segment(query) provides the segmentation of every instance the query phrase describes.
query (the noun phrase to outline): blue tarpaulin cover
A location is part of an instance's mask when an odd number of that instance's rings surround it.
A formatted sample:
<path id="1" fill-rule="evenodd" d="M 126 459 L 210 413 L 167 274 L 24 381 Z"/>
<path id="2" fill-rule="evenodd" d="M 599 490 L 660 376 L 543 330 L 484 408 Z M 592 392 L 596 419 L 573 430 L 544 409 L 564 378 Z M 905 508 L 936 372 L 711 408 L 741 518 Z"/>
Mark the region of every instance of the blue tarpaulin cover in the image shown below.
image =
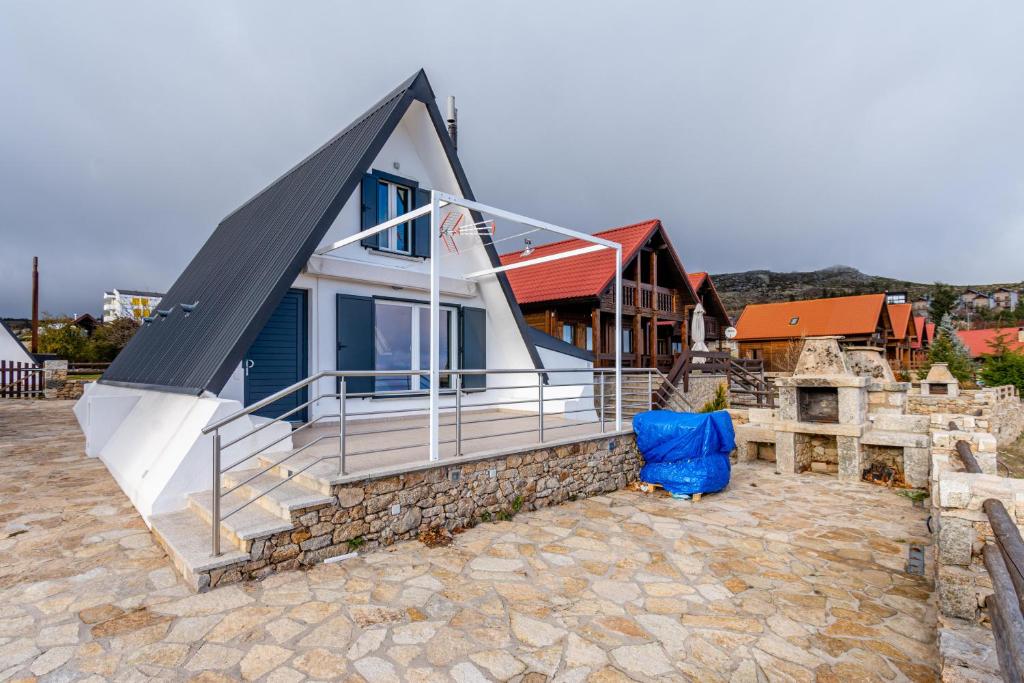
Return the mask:
<path id="1" fill-rule="evenodd" d="M 672 494 L 712 493 L 724 489 L 730 481 L 730 453 L 735 447 L 735 437 L 731 418 L 726 411 L 696 414 L 657 410 L 640 413 L 632 421 L 638 447 L 645 460 L 640 476 L 642 481 L 661 485 Z"/>

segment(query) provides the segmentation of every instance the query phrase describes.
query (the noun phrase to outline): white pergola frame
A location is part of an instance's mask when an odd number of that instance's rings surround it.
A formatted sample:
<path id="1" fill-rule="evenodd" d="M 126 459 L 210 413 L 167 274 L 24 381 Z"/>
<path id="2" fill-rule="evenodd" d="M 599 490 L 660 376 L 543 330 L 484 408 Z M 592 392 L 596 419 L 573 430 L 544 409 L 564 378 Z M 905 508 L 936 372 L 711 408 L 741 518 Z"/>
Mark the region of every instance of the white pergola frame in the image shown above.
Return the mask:
<path id="1" fill-rule="evenodd" d="M 470 200 L 433 190 L 430 193 L 430 203 L 326 246 L 315 251 L 319 255 L 324 255 L 425 215 L 430 214 L 431 233 L 430 284 L 430 324 L 429 457 L 431 461 L 439 460 L 439 403 L 440 391 L 439 372 L 440 263 L 441 259 L 437 257 L 444 245 L 440 234 L 440 209 L 444 206 L 452 205 L 530 227 L 545 230 L 590 243 L 589 246 L 469 273 L 461 276 L 465 279 L 477 279 L 507 271 L 560 260 L 607 249 L 615 250 L 615 362 L 614 366 L 615 388 L 615 431 L 622 431 L 622 366 L 621 343 L 622 303 L 622 248 L 621 244 Z"/>

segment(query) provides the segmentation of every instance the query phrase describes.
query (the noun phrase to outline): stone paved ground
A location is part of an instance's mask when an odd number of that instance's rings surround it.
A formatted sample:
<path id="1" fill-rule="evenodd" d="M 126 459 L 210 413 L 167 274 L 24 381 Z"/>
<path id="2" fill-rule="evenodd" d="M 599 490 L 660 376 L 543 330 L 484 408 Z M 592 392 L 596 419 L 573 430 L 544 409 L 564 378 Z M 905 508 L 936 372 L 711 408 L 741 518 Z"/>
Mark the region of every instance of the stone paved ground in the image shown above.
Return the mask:
<path id="1" fill-rule="evenodd" d="M 866 485 L 842 485 L 826 475 L 776 476 L 763 464 L 738 466 L 729 490 L 695 504 L 625 492 L 518 515 L 512 522 L 486 523 L 459 535 L 450 547 L 429 549 L 414 541 L 349 561 L 195 595 L 186 589 L 134 510 L 99 462 L 86 458 L 68 403 L 0 402 L 0 679 L 162 679 L 299 681 L 305 678 L 379 681 L 478 680 L 575 681 L 657 680 L 746 681 L 934 680 L 936 658 L 931 584 L 902 573 L 907 541 L 927 541 L 923 513 L 892 492 Z"/>

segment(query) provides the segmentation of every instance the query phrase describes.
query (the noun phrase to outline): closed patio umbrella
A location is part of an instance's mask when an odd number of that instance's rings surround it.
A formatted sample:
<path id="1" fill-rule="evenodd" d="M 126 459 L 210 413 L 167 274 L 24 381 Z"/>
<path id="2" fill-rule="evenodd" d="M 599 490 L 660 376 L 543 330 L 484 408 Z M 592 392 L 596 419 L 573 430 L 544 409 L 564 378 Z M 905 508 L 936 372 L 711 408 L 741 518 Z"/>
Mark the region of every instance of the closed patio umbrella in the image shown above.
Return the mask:
<path id="1" fill-rule="evenodd" d="M 708 348 L 705 343 L 705 331 L 704 316 L 705 310 L 699 302 L 693 311 L 691 326 L 692 351 L 699 352 L 707 352 Z M 702 357 L 697 357 L 693 359 L 693 363 L 703 363 L 707 360 Z"/>

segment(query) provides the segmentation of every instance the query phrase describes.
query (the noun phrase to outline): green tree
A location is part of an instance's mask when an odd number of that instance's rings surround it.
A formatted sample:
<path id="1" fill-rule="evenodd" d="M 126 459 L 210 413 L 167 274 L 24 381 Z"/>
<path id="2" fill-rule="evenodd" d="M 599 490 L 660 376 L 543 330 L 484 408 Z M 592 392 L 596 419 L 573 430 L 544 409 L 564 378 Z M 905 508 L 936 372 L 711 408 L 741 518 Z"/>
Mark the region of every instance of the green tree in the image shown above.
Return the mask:
<path id="1" fill-rule="evenodd" d="M 945 316 L 949 315 L 959 299 L 959 296 L 955 288 L 947 284 L 936 282 L 933 288 L 931 298 L 929 309 L 929 316 L 932 321 L 941 321 Z"/>
<path id="2" fill-rule="evenodd" d="M 1019 392 L 1024 392 L 1024 354 L 1014 349 L 1009 346 L 1009 335 L 1001 330 L 989 344 L 992 353 L 985 355 L 982 367 L 979 375 L 984 384 L 991 387 L 1007 385 L 1015 385 Z"/>
<path id="3" fill-rule="evenodd" d="M 951 373 L 962 383 L 971 381 L 973 377 L 974 367 L 967 349 L 953 327 L 948 313 L 942 320 L 936 331 L 936 336 L 930 347 L 926 365 L 921 371 L 921 376 L 925 375 L 932 364 L 941 362 L 947 364 Z"/>
<path id="4" fill-rule="evenodd" d="M 97 327 L 89 341 L 88 355 L 92 361 L 101 362 L 111 362 L 130 340 L 140 327 L 140 323 L 133 318 L 125 317 L 120 317 L 108 323 L 103 324 Z"/>
<path id="5" fill-rule="evenodd" d="M 74 362 L 80 362 L 88 359 L 88 339 L 83 330 L 67 319 L 50 319 L 40 323 L 39 346 L 40 352 L 46 354 L 54 354 L 59 358 Z"/>

